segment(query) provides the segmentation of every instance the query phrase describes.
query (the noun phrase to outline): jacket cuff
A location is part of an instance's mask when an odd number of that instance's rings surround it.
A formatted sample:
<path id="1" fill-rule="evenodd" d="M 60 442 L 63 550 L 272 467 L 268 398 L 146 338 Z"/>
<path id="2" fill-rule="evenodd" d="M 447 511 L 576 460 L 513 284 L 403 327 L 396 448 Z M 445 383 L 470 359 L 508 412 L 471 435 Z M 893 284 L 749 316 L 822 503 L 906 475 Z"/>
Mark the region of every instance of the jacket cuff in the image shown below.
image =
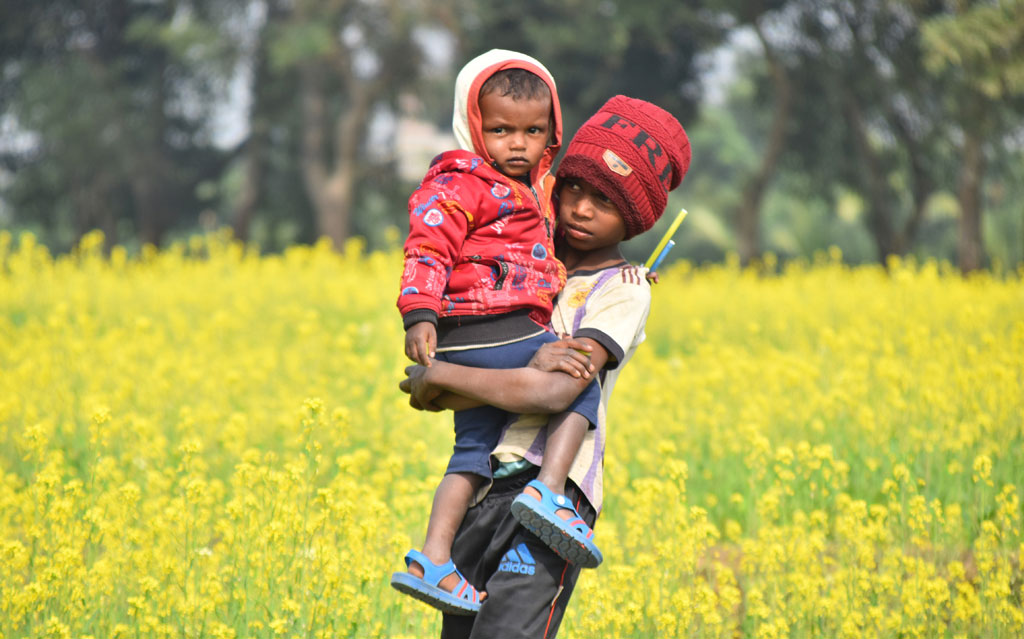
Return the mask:
<path id="1" fill-rule="evenodd" d="M 423 308 L 412 310 L 403 315 L 403 327 L 406 331 L 415 324 L 421 322 L 426 321 L 436 326 L 438 322 L 438 315 L 436 311 L 430 309 Z"/>

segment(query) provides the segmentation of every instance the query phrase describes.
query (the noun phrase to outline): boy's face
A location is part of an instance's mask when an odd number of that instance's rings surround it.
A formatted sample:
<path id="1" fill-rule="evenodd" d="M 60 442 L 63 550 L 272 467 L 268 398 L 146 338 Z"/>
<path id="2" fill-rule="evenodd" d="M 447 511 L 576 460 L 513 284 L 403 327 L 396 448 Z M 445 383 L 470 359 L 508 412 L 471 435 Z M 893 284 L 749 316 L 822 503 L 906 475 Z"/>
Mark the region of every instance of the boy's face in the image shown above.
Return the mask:
<path id="1" fill-rule="evenodd" d="M 570 247 L 580 251 L 590 251 L 616 244 L 625 238 L 626 231 L 624 222 L 617 206 L 600 191 L 581 178 L 564 178 L 559 191 L 559 224 Z"/>
<path id="2" fill-rule="evenodd" d="M 551 103 L 550 98 L 516 100 L 509 96 L 503 96 L 494 91 L 479 97 L 479 103 L 482 119 L 482 131 L 485 148 L 499 170 L 507 176 L 516 177 L 528 174 L 539 162 L 547 146 L 550 135 L 550 125 Z"/>

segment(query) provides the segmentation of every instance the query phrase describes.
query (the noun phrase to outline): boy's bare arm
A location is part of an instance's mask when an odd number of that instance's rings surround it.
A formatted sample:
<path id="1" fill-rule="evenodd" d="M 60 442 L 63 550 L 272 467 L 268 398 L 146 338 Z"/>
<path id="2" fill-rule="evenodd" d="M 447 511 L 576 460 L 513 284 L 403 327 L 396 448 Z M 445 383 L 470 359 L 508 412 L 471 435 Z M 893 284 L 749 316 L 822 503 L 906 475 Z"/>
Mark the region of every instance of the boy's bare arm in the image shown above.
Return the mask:
<path id="1" fill-rule="evenodd" d="M 438 387 L 424 385 L 416 387 L 419 393 L 412 392 L 411 377 L 400 383 L 400 388 L 411 395 L 410 403 L 415 409 L 436 412 L 446 410 L 459 411 L 484 405 L 484 403 L 442 389 Z M 413 369 L 425 369 L 426 367 L 418 365 L 407 367 L 406 372 L 408 376 Z"/>
<path id="2" fill-rule="evenodd" d="M 492 405 L 507 411 L 521 413 L 556 413 L 564 411 L 592 380 L 592 376 L 576 376 L 559 371 L 545 370 L 530 367 L 514 369 L 480 369 L 435 361 L 431 367 L 411 366 L 406 369 L 408 378 L 401 383 L 402 390 L 411 394 L 415 405 L 418 397 L 422 408 L 429 410 L 436 410 L 443 407 L 430 397 L 439 390 L 456 394 L 483 404 Z M 594 340 L 584 339 L 579 341 L 591 346 L 590 361 L 595 371 L 601 369 L 608 360 L 608 352 Z M 566 360 L 577 360 L 576 356 L 564 353 Z M 546 345 L 556 349 L 565 347 Z"/>

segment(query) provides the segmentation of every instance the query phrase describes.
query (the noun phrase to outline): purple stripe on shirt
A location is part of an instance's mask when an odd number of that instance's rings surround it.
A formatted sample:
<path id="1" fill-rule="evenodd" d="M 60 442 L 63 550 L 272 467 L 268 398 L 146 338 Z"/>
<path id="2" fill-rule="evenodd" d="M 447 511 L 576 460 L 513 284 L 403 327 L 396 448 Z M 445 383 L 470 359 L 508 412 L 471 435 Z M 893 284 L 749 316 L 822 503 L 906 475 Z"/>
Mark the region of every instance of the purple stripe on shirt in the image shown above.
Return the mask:
<path id="1" fill-rule="evenodd" d="M 594 455 L 586 474 L 580 487 L 587 496 L 592 498 L 599 463 L 603 460 L 604 452 L 604 427 L 599 423 L 594 436 Z"/>
<path id="2" fill-rule="evenodd" d="M 543 452 L 546 444 L 547 429 L 546 427 L 538 430 L 537 434 L 527 451 L 526 458 L 534 464 L 540 465 L 543 456 Z"/>
<path id="3" fill-rule="evenodd" d="M 578 331 L 583 320 L 586 314 L 587 303 L 597 290 L 601 288 L 607 281 L 620 272 L 620 269 L 615 269 L 609 268 L 599 276 L 598 280 L 591 289 L 581 306 L 577 310 L 574 316 L 572 329 L 571 333 L 574 335 Z"/>

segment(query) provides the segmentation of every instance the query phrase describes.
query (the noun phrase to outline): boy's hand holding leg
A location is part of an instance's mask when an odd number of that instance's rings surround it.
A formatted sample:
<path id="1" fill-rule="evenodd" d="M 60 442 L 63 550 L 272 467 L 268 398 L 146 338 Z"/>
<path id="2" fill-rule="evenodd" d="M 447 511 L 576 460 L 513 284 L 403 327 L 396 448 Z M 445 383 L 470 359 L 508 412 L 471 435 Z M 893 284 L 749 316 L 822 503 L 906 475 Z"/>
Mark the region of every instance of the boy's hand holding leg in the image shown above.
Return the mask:
<path id="1" fill-rule="evenodd" d="M 435 351 L 437 342 L 436 327 L 432 322 L 423 321 L 413 325 L 406 331 L 405 346 L 405 353 L 409 359 L 427 367 L 431 366 L 431 359 L 436 355 Z"/>
<path id="2" fill-rule="evenodd" d="M 564 336 L 561 340 L 545 344 L 540 347 L 529 362 L 528 366 L 546 372 L 560 371 L 577 378 L 589 379 L 594 370 L 594 366 L 590 359 L 590 353 L 594 348 L 585 342 Z"/>

